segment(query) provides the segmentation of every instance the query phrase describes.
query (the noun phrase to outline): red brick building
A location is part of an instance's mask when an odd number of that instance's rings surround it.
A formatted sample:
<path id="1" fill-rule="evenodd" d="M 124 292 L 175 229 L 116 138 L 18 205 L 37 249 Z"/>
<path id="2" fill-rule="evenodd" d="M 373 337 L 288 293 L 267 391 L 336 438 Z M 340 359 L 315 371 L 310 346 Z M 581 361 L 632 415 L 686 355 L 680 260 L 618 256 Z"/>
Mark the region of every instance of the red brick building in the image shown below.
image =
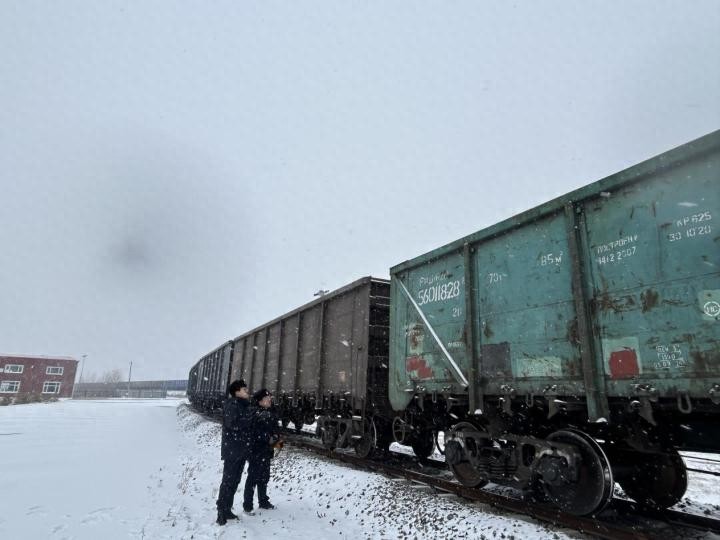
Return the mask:
<path id="1" fill-rule="evenodd" d="M 55 357 L 48 356 L 11 355 L 0 353 L 0 397 L 16 398 L 24 394 L 34 394 L 44 397 L 71 397 L 78 363 L 75 358 L 64 356 Z"/>

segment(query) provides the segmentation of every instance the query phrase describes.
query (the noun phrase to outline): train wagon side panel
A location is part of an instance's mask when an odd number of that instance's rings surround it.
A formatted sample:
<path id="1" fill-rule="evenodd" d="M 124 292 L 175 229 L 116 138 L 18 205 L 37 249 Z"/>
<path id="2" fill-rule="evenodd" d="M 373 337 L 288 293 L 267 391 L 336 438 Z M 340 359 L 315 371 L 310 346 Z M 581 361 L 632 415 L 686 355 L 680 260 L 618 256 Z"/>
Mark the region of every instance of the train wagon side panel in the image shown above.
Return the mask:
<path id="1" fill-rule="evenodd" d="M 208 378 L 208 394 L 211 395 L 215 394 L 218 390 L 219 386 L 219 382 L 222 360 L 222 348 L 216 350 L 211 354 L 210 361 L 210 374 Z"/>
<path id="2" fill-rule="evenodd" d="M 279 376 L 279 371 L 281 346 L 282 320 L 268 327 L 266 345 L 267 349 L 266 356 L 262 387 L 266 388 L 272 393 L 276 392 Z"/>
<path id="3" fill-rule="evenodd" d="M 707 398 L 713 384 L 720 382 L 720 334 L 718 320 L 720 313 L 720 153 L 700 155 L 665 168 L 657 174 L 587 202 L 583 206 L 589 296 L 598 351 L 609 396 L 637 395 L 636 384 L 646 384 L 655 397 Z"/>
<path id="4" fill-rule="evenodd" d="M 233 344 L 230 342 L 223 347 L 222 354 L 222 361 L 218 381 L 217 391 L 219 395 L 225 396 L 228 387 L 231 381 L 230 379 L 231 375 L 231 364 L 233 357 Z"/>
<path id="5" fill-rule="evenodd" d="M 245 351 L 245 339 L 238 339 L 233 342 L 233 355 L 232 359 L 230 381 L 238 380 L 243 378 L 243 366 Z"/>
<path id="6" fill-rule="evenodd" d="M 472 382 L 490 394 L 501 394 L 510 381 L 515 392 L 522 385 L 531 393 L 541 393 L 543 389 L 562 380 L 565 387 L 561 391 L 576 393 L 583 391 L 577 324 L 572 289 L 570 258 L 567 242 L 567 223 L 564 213 L 557 213 L 472 246 L 466 257 L 463 252 L 450 254 L 396 276 L 393 300 L 397 325 L 393 326 L 393 378 L 396 390 L 393 397 L 397 408 L 403 408 L 418 388 L 421 392 L 446 394 L 465 393 Z M 467 302 L 466 281 L 471 282 L 471 303 Z M 474 366 L 468 366 L 468 357 L 477 358 Z M 398 393 L 398 381 L 403 387 Z M 471 268 L 466 276 L 466 266 Z"/>
<path id="7" fill-rule="evenodd" d="M 362 329 L 359 323 L 364 320 L 364 309 L 361 297 L 367 300 L 369 288 L 365 286 L 348 292 L 343 295 L 327 300 L 325 310 L 325 325 L 323 335 L 323 355 L 321 379 L 321 385 L 323 393 L 330 393 L 339 396 L 350 395 L 353 378 L 365 376 L 362 368 L 366 365 L 365 359 L 367 352 L 362 345 L 363 335 Z"/>
<path id="8" fill-rule="evenodd" d="M 300 335 L 300 342 L 301 344 L 299 356 L 298 379 L 298 388 L 301 393 L 308 394 L 314 393 L 318 391 L 320 387 L 320 383 L 319 379 L 320 373 L 321 341 L 321 329 L 324 323 L 323 320 L 324 304 L 316 304 L 316 305 L 302 312 L 302 323 Z"/>
<path id="9" fill-rule="evenodd" d="M 389 369 L 389 330 L 390 308 L 390 283 L 383 281 L 374 281 L 371 285 L 369 304 L 365 323 L 366 337 L 364 341 L 367 345 L 367 373 L 365 379 L 357 378 L 355 396 L 367 395 L 373 409 L 384 414 L 392 410 L 389 403 L 388 387 Z"/>
<path id="10" fill-rule="evenodd" d="M 465 393 L 468 384 L 469 370 L 466 337 L 465 281 L 463 256 L 456 252 L 443 257 L 430 259 L 422 264 L 391 275 L 390 365 L 389 374 L 389 395 L 392 406 L 395 410 L 402 410 L 413 400 L 416 393 L 449 395 Z"/>
<path id="11" fill-rule="evenodd" d="M 243 361 L 241 375 L 241 377 L 248 385 L 251 377 L 253 363 L 256 351 L 255 343 L 256 333 L 243 337 Z"/>
<path id="12" fill-rule="evenodd" d="M 567 223 L 564 213 L 557 213 L 478 245 L 473 253 L 476 315 L 473 320 L 476 349 L 483 362 L 476 371 L 481 377 L 485 393 L 502 394 L 507 391 L 501 387 L 510 381 L 514 382 L 513 391 L 523 390 L 538 394 L 551 385 L 563 380 L 564 389 L 555 389 L 563 394 L 583 392 L 577 322 L 573 297 L 569 248 L 567 240 Z"/>
<path id="13" fill-rule="evenodd" d="M 198 393 L 201 397 L 203 395 L 206 389 L 207 383 L 207 378 L 206 371 L 207 373 L 206 359 L 206 355 L 199 361 L 198 372 Z"/>
<path id="14" fill-rule="evenodd" d="M 262 388 L 265 369 L 265 364 L 267 360 L 268 328 L 266 327 L 255 332 L 254 353 L 254 357 L 251 371 L 251 375 L 248 384 L 252 393 Z"/>
<path id="15" fill-rule="evenodd" d="M 470 412 L 481 406 L 488 395 L 507 403 L 516 397 L 557 396 L 587 397 L 588 417 L 595 420 L 607 415 L 609 398 L 673 398 L 685 409 L 689 398 L 718 398 L 719 352 L 720 237 L 716 225 L 720 210 L 720 132 L 714 133 L 391 269 L 391 321 L 389 394 L 394 410 L 404 410 L 417 395 L 463 395 Z"/>
<path id="16" fill-rule="evenodd" d="M 283 320 L 283 332 L 281 346 L 279 384 L 279 392 L 284 393 L 289 395 L 293 395 L 296 389 L 298 358 L 301 344 L 299 338 L 301 313 L 298 313 Z"/>

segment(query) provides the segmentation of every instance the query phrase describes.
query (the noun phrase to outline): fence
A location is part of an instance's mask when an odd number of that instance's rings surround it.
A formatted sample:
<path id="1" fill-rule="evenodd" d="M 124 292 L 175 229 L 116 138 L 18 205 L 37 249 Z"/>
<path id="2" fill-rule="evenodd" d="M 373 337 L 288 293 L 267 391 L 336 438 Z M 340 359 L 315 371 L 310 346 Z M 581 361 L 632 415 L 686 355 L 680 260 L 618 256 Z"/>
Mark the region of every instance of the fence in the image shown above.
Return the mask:
<path id="1" fill-rule="evenodd" d="M 169 392 L 173 397 L 186 390 L 187 380 L 170 380 L 168 381 L 143 381 L 108 383 L 79 383 L 75 385 L 75 389 L 73 395 L 73 399 L 133 398 L 167 398 Z"/>

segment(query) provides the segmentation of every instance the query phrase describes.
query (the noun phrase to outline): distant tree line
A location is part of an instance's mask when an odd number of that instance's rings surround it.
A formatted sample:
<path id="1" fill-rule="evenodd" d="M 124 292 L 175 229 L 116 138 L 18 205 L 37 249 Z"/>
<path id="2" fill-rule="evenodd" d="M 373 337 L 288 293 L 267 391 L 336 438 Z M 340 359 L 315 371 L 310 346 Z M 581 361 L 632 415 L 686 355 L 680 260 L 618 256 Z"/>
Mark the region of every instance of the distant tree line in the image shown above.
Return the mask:
<path id="1" fill-rule="evenodd" d="M 98 382 L 111 384 L 121 382 L 123 379 L 123 374 L 120 369 L 114 368 L 116 369 L 108 370 L 100 374 L 94 372 L 90 372 L 82 377 L 82 381 L 77 381 L 84 383 L 98 383 Z"/>

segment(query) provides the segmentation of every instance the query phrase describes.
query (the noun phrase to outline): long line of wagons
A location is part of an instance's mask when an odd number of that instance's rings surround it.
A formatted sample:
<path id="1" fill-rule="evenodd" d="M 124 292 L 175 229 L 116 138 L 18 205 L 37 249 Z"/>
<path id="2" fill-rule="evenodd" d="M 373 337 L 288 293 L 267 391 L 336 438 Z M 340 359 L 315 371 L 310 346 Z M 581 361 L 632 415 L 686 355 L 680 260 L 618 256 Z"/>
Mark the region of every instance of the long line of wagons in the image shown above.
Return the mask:
<path id="1" fill-rule="evenodd" d="M 461 484 L 479 487 L 489 482 L 513 486 L 550 501 L 570 513 L 582 515 L 598 512 L 611 500 L 615 481 L 639 503 L 664 508 L 679 502 L 687 487 L 686 469 L 678 449 L 720 453 L 720 179 L 720 135 L 720 130 L 390 269 L 390 281 L 367 276 L 235 338 L 201 358 L 190 370 L 188 392 L 192 405 L 208 411 L 220 408 L 229 380 L 243 377 L 252 388 L 267 387 L 275 393 L 283 425 L 317 424 L 318 433 L 327 448 L 352 447 L 362 456 L 385 451 L 393 441 L 410 446 L 420 458 L 429 456 L 443 433 L 445 460 Z"/>

